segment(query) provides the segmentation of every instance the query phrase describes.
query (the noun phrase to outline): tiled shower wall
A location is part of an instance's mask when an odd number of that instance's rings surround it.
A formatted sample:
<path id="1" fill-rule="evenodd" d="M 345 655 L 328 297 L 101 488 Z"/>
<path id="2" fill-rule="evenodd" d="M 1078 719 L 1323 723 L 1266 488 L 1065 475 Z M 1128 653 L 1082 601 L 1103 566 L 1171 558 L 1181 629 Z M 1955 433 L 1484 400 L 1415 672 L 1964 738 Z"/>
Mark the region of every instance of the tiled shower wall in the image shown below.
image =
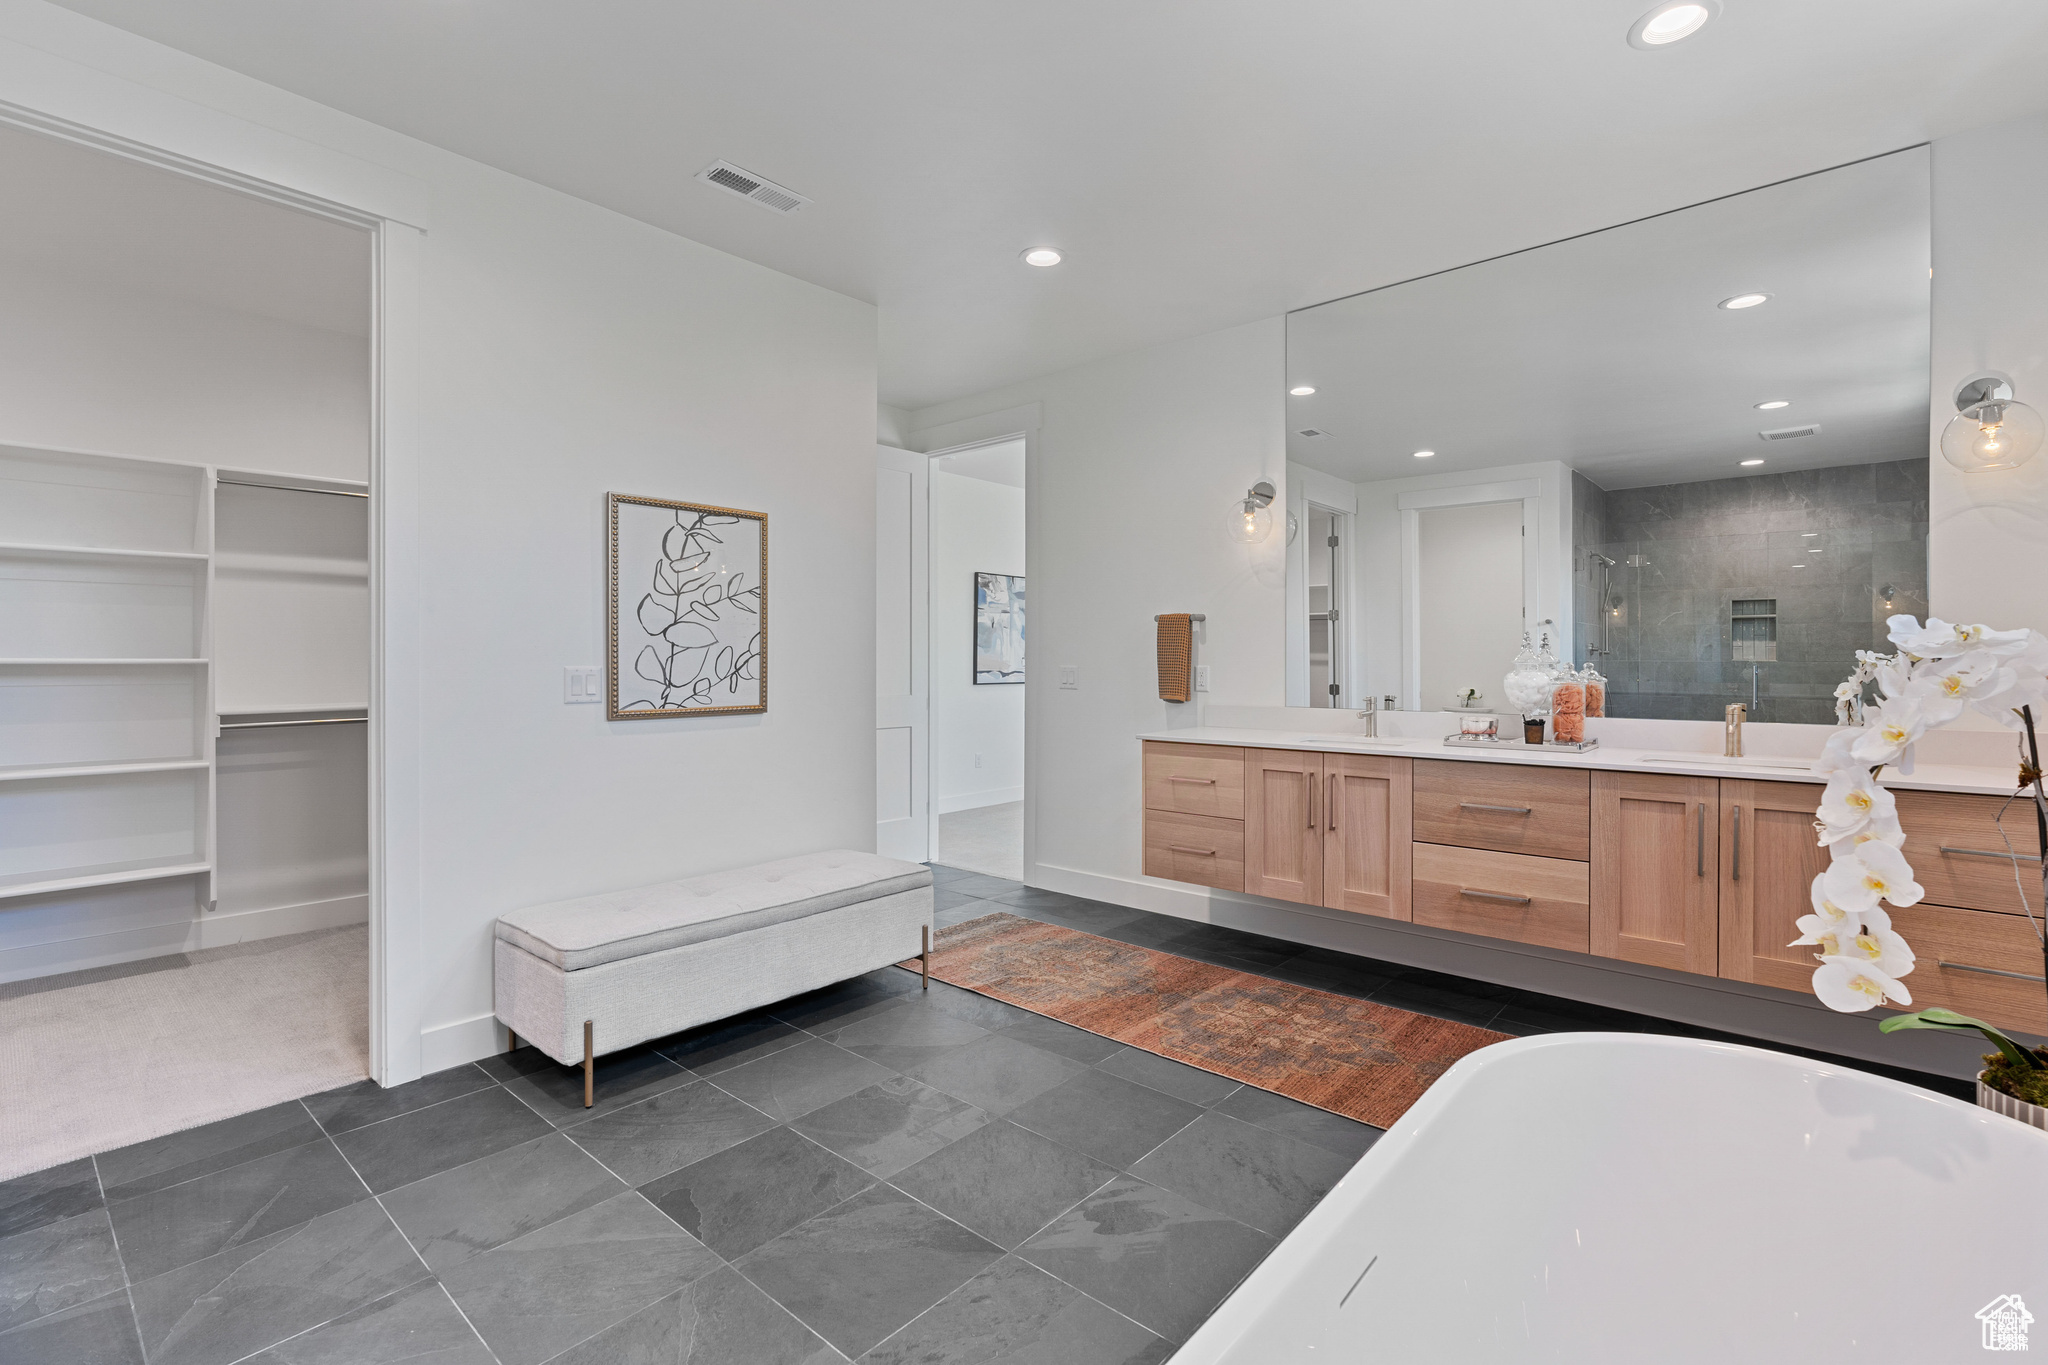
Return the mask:
<path id="1" fill-rule="evenodd" d="M 1925 617 L 1928 461 L 1921 459 L 1603 492 L 1583 476 L 1574 475 L 1575 609 L 1580 655 L 1609 677 L 1609 715 L 1717 721 L 1729 702 L 1751 703 L 1752 720 L 1830 724 L 1834 718 L 1832 694 L 1859 649 L 1887 649 L 1885 619 L 1898 612 Z M 1734 601 L 1773 598 L 1777 607 L 1775 662 L 1737 662 L 1733 657 L 1731 615 Z M 1603 582 L 1595 551 L 1616 561 Z"/>

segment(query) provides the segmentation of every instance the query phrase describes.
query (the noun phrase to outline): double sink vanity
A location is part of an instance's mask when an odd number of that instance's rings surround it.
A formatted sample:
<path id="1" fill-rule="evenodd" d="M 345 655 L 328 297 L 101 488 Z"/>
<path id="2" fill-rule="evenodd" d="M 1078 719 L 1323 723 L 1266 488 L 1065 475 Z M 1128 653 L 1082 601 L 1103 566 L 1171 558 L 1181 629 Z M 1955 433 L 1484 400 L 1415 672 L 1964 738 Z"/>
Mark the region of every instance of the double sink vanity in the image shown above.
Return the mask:
<path id="1" fill-rule="evenodd" d="M 1791 946 L 1796 918 L 1810 912 L 1810 883 L 1829 861 L 1813 830 L 1821 790 L 1806 761 L 1604 748 L 1581 754 L 1539 748 L 1474 752 L 1433 741 L 1198 727 L 1143 737 L 1144 871 L 1149 876 L 1286 902 L 1811 994 L 1812 948 Z M 1925 900 L 1892 915 L 1919 957 L 1909 981 L 1916 1007 L 1942 1006 L 2034 1034 L 2048 1032 L 2041 951 L 2024 912 L 2005 839 L 1997 826 L 1997 774 L 1977 769 L 1923 770 L 1916 779 L 1888 775 Z M 2015 839 L 2022 874 L 2038 887 L 2039 862 Z"/>

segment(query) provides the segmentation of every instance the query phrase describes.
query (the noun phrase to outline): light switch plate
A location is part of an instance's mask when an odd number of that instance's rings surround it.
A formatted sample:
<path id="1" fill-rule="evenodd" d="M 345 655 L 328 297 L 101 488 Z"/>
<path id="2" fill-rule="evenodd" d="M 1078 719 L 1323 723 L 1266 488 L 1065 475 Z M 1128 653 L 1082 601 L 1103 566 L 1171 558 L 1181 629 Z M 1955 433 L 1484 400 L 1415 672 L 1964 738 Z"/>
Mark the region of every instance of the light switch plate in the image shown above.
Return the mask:
<path id="1" fill-rule="evenodd" d="M 1207 692 L 1210 687 L 1210 680 L 1209 665 L 1196 665 L 1196 692 Z"/>
<path id="2" fill-rule="evenodd" d="M 602 669 L 598 666 L 571 666 L 564 668 L 564 702 L 568 704 L 584 704 L 600 702 L 603 698 L 601 678 Z"/>
<path id="3" fill-rule="evenodd" d="M 1078 666 L 1060 666 L 1058 671 L 1059 687 L 1065 690 L 1078 690 Z"/>

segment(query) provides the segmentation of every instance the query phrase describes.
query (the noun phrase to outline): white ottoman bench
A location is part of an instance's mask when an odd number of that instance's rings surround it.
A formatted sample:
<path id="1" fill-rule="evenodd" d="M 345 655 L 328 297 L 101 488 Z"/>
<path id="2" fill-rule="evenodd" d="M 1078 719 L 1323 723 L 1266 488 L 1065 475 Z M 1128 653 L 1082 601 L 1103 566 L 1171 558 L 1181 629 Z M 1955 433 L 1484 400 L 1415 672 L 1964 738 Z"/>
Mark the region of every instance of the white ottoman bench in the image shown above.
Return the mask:
<path id="1" fill-rule="evenodd" d="M 745 868 L 531 907 L 498 919 L 495 946 L 495 1016 L 510 1030 L 565 1066 L 583 1062 L 586 1107 L 591 1106 L 595 1056 L 739 1013 L 921 955 L 927 989 L 933 899 L 931 870 L 922 865 L 849 850 L 833 850 Z"/>

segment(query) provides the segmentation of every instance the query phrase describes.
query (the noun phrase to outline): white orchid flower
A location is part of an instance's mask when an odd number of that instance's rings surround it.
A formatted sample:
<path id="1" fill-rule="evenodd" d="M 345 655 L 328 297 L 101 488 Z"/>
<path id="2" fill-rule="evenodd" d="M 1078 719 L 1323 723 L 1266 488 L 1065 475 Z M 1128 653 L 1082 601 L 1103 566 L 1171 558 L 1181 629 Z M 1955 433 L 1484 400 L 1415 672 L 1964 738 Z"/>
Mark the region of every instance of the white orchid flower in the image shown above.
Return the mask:
<path id="1" fill-rule="evenodd" d="M 1824 746 L 1822 755 L 1813 763 L 1813 772 L 1824 775 L 1854 771 L 1867 771 L 1871 765 L 1855 757 L 1852 746 L 1863 736 L 1863 727 L 1852 726 L 1838 729 L 1831 733 Z"/>
<path id="2" fill-rule="evenodd" d="M 1872 667 L 1872 677 L 1886 698 L 1898 697 L 1904 694 L 1911 672 L 1911 664 L 1902 654 L 1879 658 Z"/>
<path id="3" fill-rule="evenodd" d="M 1958 633 L 1957 628 L 1931 615 L 1923 627 L 1918 620 L 1910 615 L 1901 614 L 1887 618 L 1888 638 L 1905 654 L 1919 659 L 1944 658 L 1963 651 L 1970 646 Z"/>
<path id="4" fill-rule="evenodd" d="M 1905 695 L 1918 703 L 1927 723 L 1932 726 L 1947 724 L 1960 716 L 1967 705 L 1980 700 L 1988 701 L 2011 689 L 2015 679 L 2013 670 L 2001 666 L 1996 656 L 1982 649 L 1938 661 L 1929 661 L 1916 668 L 1906 686 Z"/>
<path id="5" fill-rule="evenodd" d="M 1823 793 L 1819 813 L 1822 824 L 1821 842 L 1830 845 L 1853 838 L 1871 828 L 1873 819 L 1896 819 L 1896 798 L 1873 778 L 1868 771 L 1860 768 L 1831 775 Z"/>
<path id="6" fill-rule="evenodd" d="M 1814 908 L 1813 914 L 1800 917 L 1797 922 L 1803 933 L 1810 932 L 1807 928 L 1809 921 L 1828 932 L 1852 934 L 1860 930 L 1872 914 L 1882 916 L 1885 912 L 1874 909 L 1859 915 L 1844 908 L 1828 898 L 1825 887 L 1826 877 L 1824 873 L 1815 877 L 1810 888 L 1811 902 Z M 1888 916 L 1883 926 L 1889 928 Z"/>
<path id="7" fill-rule="evenodd" d="M 1881 974 L 1896 979 L 1909 975 L 1915 967 L 1915 954 L 1902 936 L 1888 928 L 1866 927 L 1863 933 L 1839 939 L 1837 948 L 1821 955 L 1847 957 L 1875 968 Z"/>
<path id="8" fill-rule="evenodd" d="M 1971 700 L 1971 708 L 2011 729 L 2021 729 L 2023 724 L 2018 712 L 2021 707 L 2034 706 L 2037 721 L 2043 719 L 2043 709 L 2048 706 L 2048 637 L 2038 632 L 2029 632 L 2029 639 L 2023 648 L 2011 657 L 2008 666 L 2013 674 L 2009 689 L 1995 695 Z"/>
<path id="9" fill-rule="evenodd" d="M 1888 700 L 1881 707 L 1874 721 L 1864 727 L 1850 746 L 1850 752 L 1869 766 L 1897 763 L 1904 770 L 1909 770 L 1909 750 L 1928 727 L 1929 721 L 1919 700 L 1910 696 Z"/>
<path id="10" fill-rule="evenodd" d="M 1887 1002 L 1900 1006 L 1911 1006 L 1910 992 L 1898 979 L 1885 973 L 1872 963 L 1842 956 L 1828 956 L 1814 973 L 1813 984 L 1816 995 L 1828 1007 L 1839 1012 L 1862 1012 Z"/>
<path id="11" fill-rule="evenodd" d="M 1852 854 L 1838 857 L 1823 875 L 1826 897 L 1850 912 L 1861 915 L 1875 908 L 1880 898 L 1899 908 L 1916 904 L 1925 892 L 1913 878 L 1912 869 L 1898 848 L 1880 838 L 1873 838 L 1857 844 Z"/>
<path id="12" fill-rule="evenodd" d="M 2027 629 L 1996 631 L 1980 624 L 1976 625 L 1957 625 L 1952 628 L 1960 641 L 1973 648 L 1985 650 L 1995 656 L 2006 657 L 2018 654 L 2027 647 L 2033 632 Z"/>

